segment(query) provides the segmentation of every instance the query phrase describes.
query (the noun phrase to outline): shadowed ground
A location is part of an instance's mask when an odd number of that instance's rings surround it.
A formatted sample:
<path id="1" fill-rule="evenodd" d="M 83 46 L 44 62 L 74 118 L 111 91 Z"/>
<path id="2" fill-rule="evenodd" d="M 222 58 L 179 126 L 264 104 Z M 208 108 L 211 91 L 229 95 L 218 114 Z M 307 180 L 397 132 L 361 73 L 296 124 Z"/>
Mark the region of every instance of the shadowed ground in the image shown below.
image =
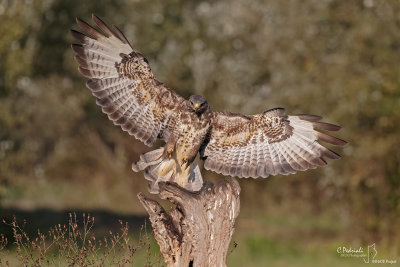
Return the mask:
<path id="1" fill-rule="evenodd" d="M 20 226 L 24 225 L 24 221 L 26 221 L 24 229 L 30 237 L 36 237 L 38 229 L 42 232 L 46 233 L 53 226 L 60 224 L 62 225 L 67 224 L 71 214 L 76 213 L 76 217 L 79 225 L 82 226 L 82 221 L 83 213 L 89 214 L 95 218 L 95 220 L 93 232 L 96 237 L 102 237 L 110 231 L 116 232 L 120 230 L 121 227 L 119 221 L 127 222 L 132 233 L 137 233 L 145 223 L 146 217 L 144 216 L 130 215 L 123 215 L 108 211 L 102 210 L 89 210 L 84 212 L 77 210 L 73 211 L 69 210 L 58 211 L 49 209 L 26 210 L 12 209 L 1 209 L 0 214 L 0 219 L 10 223 L 15 215 Z M 12 228 L 2 222 L 0 224 L 0 233 L 4 234 L 9 240 L 12 240 Z M 147 231 L 152 231 L 149 227 Z"/>

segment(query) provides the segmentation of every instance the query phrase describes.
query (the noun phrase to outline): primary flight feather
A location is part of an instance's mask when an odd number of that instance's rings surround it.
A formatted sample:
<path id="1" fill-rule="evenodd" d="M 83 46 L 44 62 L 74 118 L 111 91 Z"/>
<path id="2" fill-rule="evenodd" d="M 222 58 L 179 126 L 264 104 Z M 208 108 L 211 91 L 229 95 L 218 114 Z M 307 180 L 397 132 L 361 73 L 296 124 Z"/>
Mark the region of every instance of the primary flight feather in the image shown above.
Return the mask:
<path id="1" fill-rule="evenodd" d="M 283 108 L 272 109 L 256 115 L 245 115 L 226 112 L 213 112 L 204 97 L 194 94 L 187 101 L 155 78 L 146 58 L 134 50 L 122 32 L 115 25 L 111 28 L 96 16 L 92 15 L 93 20 L 101 32 L 80 19 L 76 20 L 78 25 L 85 34 L 71 29 L 72 35 L 81 43 L 71 45 L 76 54 L 75 58 L 79 65 L 78 70 L 88 78 L 87 86 L 96 98 L 96 102 L 114 123 L 150 147 L 159 137 L 166 142 L 164 147 L 144 154 L 132 169 L 136 171 L 145 170 L 145 177 L 150 181 L 149 188 L 152 193 L 158 193 L 158 181 L 173 181 L 190 190 L 197 191 L 202 187 L 202 178 L 195 158 L 199 152 L 206 169 L 227 175 L 241 177 L 266 177 L 279 174 L 289 174 L 326 165 L 325 159 L 339 159 L 339 155 L 319 143 L 319 141 L 341 146 L 347 142 L 320 131 L 338 131 L 340 127 L 332 124 L 321 122 L 321 117 L 312 115 L 286 115 Z"/>

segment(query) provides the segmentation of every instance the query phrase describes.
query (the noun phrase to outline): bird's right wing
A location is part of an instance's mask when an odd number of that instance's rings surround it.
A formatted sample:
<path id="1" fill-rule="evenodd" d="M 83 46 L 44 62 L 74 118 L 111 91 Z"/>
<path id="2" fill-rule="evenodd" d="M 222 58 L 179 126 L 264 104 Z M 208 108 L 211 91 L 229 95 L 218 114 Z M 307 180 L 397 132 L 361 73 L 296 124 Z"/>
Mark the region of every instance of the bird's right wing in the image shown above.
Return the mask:
<path id="1" fill-rule="evenodd" d="M 88 78 L 87 86 L 96 98 L 96 102 L 114 123 L 150 147 L 158 137 L 167 139 L 169 135 L 168 127 L 170 120 L 176 113 L 184 99 L 174 92 L 166 87 L 154 77 L 147 60 L 140 54 L 134 51 L 126 38 L 119 29 L 114 26 L 110 28 L 96 16 L 92 15 L 93 20 L 103 33 L 100 32 L 85 22 L 79 19 L 76 20 L 78 25 L 88 36 L 72 29 L 72 34 L 81 44 L 73 44 L 72 47 L 76 54 L 75 58 L 79 64 L 79 71 Z"/>

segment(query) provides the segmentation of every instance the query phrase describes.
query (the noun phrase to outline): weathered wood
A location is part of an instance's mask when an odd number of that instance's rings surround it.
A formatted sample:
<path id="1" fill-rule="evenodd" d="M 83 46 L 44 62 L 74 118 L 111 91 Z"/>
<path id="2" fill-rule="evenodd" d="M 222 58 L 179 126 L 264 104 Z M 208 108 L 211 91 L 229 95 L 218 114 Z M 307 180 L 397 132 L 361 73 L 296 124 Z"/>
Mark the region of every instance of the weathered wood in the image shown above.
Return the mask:
<path id="1" fill-rule="evenodd" d="M 181 187 L 174 183 L 159 182 L 160 191 L 159 196 L 172 202 L 177 207 L 168 214 L 160 204 L 156 201 L 147 197 L 143 194 L 139 192 L 138 197 L 144 207 L 149 214 L 151 223 L 158 243 L 165 262 L 169 266 L 226 266 L 226 258 L 230 241 L 233 233 L 235 220 L 239 213 L 240 207 L 240 187 L 237 181 L 233 178 L 226 178 L 215 186 L 210 182 L 206 182 L 199 192 L 191 192 Z"/>

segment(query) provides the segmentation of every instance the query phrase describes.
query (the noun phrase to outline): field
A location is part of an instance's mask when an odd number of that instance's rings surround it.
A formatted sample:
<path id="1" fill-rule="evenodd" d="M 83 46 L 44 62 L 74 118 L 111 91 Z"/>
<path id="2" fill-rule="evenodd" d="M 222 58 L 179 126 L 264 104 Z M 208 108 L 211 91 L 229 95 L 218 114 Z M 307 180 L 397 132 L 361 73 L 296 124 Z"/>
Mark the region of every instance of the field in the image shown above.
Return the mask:
<path id="1" fill-rule="evenodd" d="M 52 231 L 51 237 L 44 242 L 35 242 L 36 246 L 32 244 L 38 233 L 31 233 L 30 241 L 23 237 L 26 230 L 22 230 L 23 223 L 15 228 L 18 234 L 22 234 L 19 251 L 16 245 L 0 250 L 0 266 L 16 266 L 24 263 L 30 266 L 37 264 L 44 266 L 68 266 L 73 262 L 77 265 L 87 264 L 96 266 L 100 265 L 139 266 L 164 266 L 157 244 L 153 237 L 151 228 L 144 217 L 138 217 L 126 216 L 121 218 L 129 221 L 131 226 L 127 229 L 125 223 L 119 222 L 116 215 L 98 212 L 93 223 L 90 215 L 74 214 L 46 214 L 56 218 L 68 217 L 66 236 L 61 238 L 62 225 L 57 234 Z M 303 218 L 294 218 L 288 222 L 286 217 L 271 216 L 261 216 L 257 219 L 246 219 L 243 213 L 238 220 L 237 232 L 233 237 L 227 260 L 228 266 L 366 266 L 362 258 L 349 258 L 341 257 L 337 252 L 337 248 L 349 243 L 344 244 L 345 237 L 335 236 L 342 230 L 340 225 L 334 224 L 333 218 L 322 218 L 318 220 Z M 378 247 L 379 255 L 376 259 L 394 259 L 398 256 L 394 250 L 385 250 Z M 114 226 L 112 233 L 105 230 L 108 225 Z M 45 236 L 49 237 L 48 232 L 42 231 Z M 42 215 L 51 212 L 44 210 Z M 57 225 L 49 228 L 57 229 Z M 256 217 L 253 215 L 247 214 L 247 216 Z M 354 243 L 355 248 L 360 247 Z M 12 224 L 7 226 L 12 228 Z"/>
<path id="2" fill-rule="evenodd" d="M 30 256 L 41 261 L 41 265 L 67 266 L 73 260 L 90 260 L 80 249 L 88 248 L 88 239 L 71 239 L 66 247 L 53 247 L 41 256 L 37 249 L 18 250 L 12 224 L 14 215 L 29 239 L 19 244 L 32 244 L 39 232 L 48 236 L 50 229 L 70 224 L 70 214 L 77 214 L 77 230 L 83 231 L 82 213 L 96 218 L 91 232 L 97 241 L 115 238 L 110 233 L 124 235 L 117 243 L 125 246 L 111 249 L 93 241 L 91 257 L 99 263 L 105 256 L 104 264 L 111 265 L 111 261 L 134 261 L 125 265 L 156 265 L 162 262 L 145 213 L 136 196 L 140 192 L 147 193 L 147 185 L 142 173 L 133 173 L 130 166 L 143 153 L 162 145 L 158 142 L 150 149 L 112 124 L 95 103 L 95 99 L 85 86 L 86 79 L 78 72 L 71 45 L 74 41 L 68 30 L 76 29 L 75 16 L 89 21 L 92 12 L 108 23 L 117 25 L 126 35 L 135 49 L 147 57 L 155 77 L 187 99 L 192 93 L 205 96 L 213 110 L 257 114 L 274 107 L 284 107 L 288 114 L 320 114 L 325 121 L 343 126 L 335 135 L 349 142 L 345 148 L 329 147 L 343 157 L 339 160 L 330 160 L 327 166 L 287 176 L 279 175 L 265 179 L 241 179 L 241 208 L 227 261 L 229 266 L 364 266 L 364 258 L 341 257 L 336 250 L 362 248 L 365 254 L 374 243 L 377 254 L 374 260 L 400 260 L 400 98 L 400 1 L 359 0 L 355 1 L 331 0 L 284 1 L 272 0 L 191 1 L 187 0 L 100 0 L 96 1 L 60 0 L 16 0 L 0 2 L 0 220 L 0 234 L 6 238 L 0 246 L 0 266 L 22 266 L 24 257 L 28 257 L 26 265 L 35 265 Z M 202 169 L 205 179 L 215 182 L 224 177 Z M 120 220 L 128 223 L 128 231 L 121 232 Z M 45 242 L 51 245 L 54 235 Z"/>

